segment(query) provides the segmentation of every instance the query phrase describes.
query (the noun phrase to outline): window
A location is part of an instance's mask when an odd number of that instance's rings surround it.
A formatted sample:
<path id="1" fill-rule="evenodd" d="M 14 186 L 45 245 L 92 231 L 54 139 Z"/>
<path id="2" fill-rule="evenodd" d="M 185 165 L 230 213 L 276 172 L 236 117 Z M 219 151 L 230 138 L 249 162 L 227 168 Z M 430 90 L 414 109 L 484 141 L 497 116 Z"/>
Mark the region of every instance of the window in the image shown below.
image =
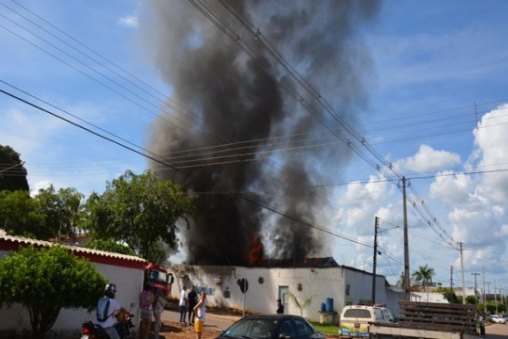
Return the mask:
<path id="1" fill-rule="evenodd" d="M 276 321 L 269 319 L 243 319 L 238 322 L 227 330 L 226 335 L 228 336 L 241 338 L 241 337 L 264 338 L 272 338 L 276 327 Z"/>
<path id="2" fill-rule="evenodd" d="M 350 294 L 350 285 L 348 284 L 346 284 L 346 291 L 345 292 L 348 297 Z"/>
<path id="3" fill-rule="evenodd" d="M 375 319 L 376 321 L 384 319 L 383 314 L 380 309 L 376 308 L 374 309 Z"/>
<path id="4" fill-rule="evenodd" d="M 295 337 L 295 333 L 291 321 L 287 320 L 285 320 L 281 322 L 280 329 L 279 333 L 284 337 L 289 337 L 293 338 Z"/>
<path id="5" fill-rule="evenodd" d="M 300 337 L 306 337 L 310 336 L 313 332 L 313 331 L 309 324 L 302 320 L 298 319 L 294 319 L 294 320 L 296 327 L 297 336 Z"/>
<path id="6" fill-rule="evenodd" d="M 357 309 L 353 308 L 345 311 L 344 316 L 344 318 L 371 318 L 371 314 L 369 310 L 365 309 Z"/>

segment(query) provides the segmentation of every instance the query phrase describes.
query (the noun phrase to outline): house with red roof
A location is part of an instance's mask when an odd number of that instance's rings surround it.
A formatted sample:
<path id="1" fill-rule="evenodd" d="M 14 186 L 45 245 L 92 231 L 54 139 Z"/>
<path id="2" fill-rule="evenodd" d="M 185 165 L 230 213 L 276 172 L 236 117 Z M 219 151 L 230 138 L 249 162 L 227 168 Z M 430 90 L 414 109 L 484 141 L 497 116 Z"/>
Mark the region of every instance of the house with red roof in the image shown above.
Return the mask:
<path id="1" fill-rule="evenodd" d="M 124 308 L 130 309 L 135 316 L 135 320 L 139 318 L 138 296 L 143 287 L 144 269 L 147 263 L 144 259 L 138 257 L 116 253 L 96 250 L 70 245 L 61 245 L 67 248 L 76 256 L 87 260 L 96 266 L 97 270 L 101 273 L 111 282 L 117 284 L 117 291 L 116 298 Z M 63 309 L 60 314 L 51 331 L 54 337 L 66 338 L 71 337 L 78 337 L 82 322 L 89 320 L 95 321 L 95 311 L 89 312 L 85 309 Z M 0 334 L 14 331 L 19 334 L 31 330 L 28 311 L 21 304 L 16 304 L 9 308 L 5 306 L 0 309 Z M 0 229 L 0 260 L 4 256 L 25 246 L 48 247 L 56 245 L 55 243 L 22 237 L 7 235 Z"/>

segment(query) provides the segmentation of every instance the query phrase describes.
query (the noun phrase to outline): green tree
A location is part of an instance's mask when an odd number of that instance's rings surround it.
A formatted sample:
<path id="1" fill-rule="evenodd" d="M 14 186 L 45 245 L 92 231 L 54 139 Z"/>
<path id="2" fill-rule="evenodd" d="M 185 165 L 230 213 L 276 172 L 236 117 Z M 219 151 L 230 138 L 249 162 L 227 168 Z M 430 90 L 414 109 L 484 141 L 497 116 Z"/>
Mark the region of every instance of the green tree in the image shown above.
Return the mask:
<path id="1" fill-rule="evenodd" d="M 48 189 L 40 189 L 38 193 L 34 198 L 38 201 L 38 206 L 40 209 L 40 214 L 43 215 L 43 220 L 45 228 L 52 229 L 53 232 L 52 237 L 72 237 L 76 234 L 76 229 L 79 223 L 83 206 L 82 205 L 83 195 L 73 188 L 62 188 L 57 191 L 54 188 L 52 184 Z"/>
<path id="2" fill-rule="evenodd" d="M 0 261 L 0 305 L 11 305 L 15 303 L 20 303 L 28 309 L 32 330 L 32 338 L 36 339 L 43 338 L 55 322 L 62 308 L 85 308 L 92 310 L 101 294 L 107 281 L 102 275 L 97 272 L 94 266 L 85 260 L 77 258 L 65 248 L 58 246 L 42 249 L 37 249 L 31 246 L 22 249 L 17 252 L 12 252 Z"/>
<path id="3" fill-rule="evenodd" d="M 85 245 L 85 247 L 93 249 L 112 252 L 124 254 L 129 255 L 135 255 L 134 251 L 130 248 L 129 247 L 116 242 L 111 240 L 105 240 L 96 239 L 88 241 Z"/>
<path id="4" fill-rule="evenodd" d="M 56 191 L 52 185 L 48 188 L 39 190 L 38 194 L 33 198 L 25 191 L 0 191 L 0 224 L 9 234 L 26 236 L 44 240 L 61 236 L 71 236 L 75 233 L 77 225 L 79 224 L 82 211 L 82 206 L 81 202 L 84 196 L 72 188 L 63 188 Z"/>
<path id="5" fill-rule="evenodd" d="M 0 190 L 6 190 L 13 191 L 18 190 L 29 191 L 29 187 L 27 179 L 27 172 L 20 158 L 20 155 L 13 149 L 9 146 L 0 145 Z"/>
<path id="6" fill-rule="evenodd" d="M 474 296 L 471 295 L 467 296 L 466 297 L 466 303 L 469 304 L 474 304 L 472 305 L 476 304 L 477 300 L 478 299 Z"/>
<path id="7" fill-rule="evenodd" d="M 170 249 L 177 249 L 177 221 L 186 218 L 192 211 L 192 199 L 182 191 L 180 187 L 169 181 L 159 180 L 153 172 L 148 171 L 138 176 L 129 170 L 117 179 L 107 183 L 106 191 L 101 195 L 94 193 L 88 199 L 86 205 L 86 227 L 89 231 L 93 239 L 109 239 L 125 243 L 140 256 L 152 262 L 160 263 L 167 258 L 161 258 L 160 251 L 160 243 L 164 243 Z"/>
<path id="8" fill-rule="evenodd" d="M 27 191 L 6 191 L 0 191 L 0 224 L 8 234 L 19 235 L 41 239 L 49 239 L 53 234 L 51 230 L 44 227 L 44 217 L 41 213 L 37 201 L 30 197 Z"/>
<path id="9" fill-rule="evenodd" d="M 460 303 L 461 301 L 452 289 L 448 288 L 443 288 L 438 291 L 443 294 L 444 298 L 450 303 Z"/>
<path id="10" fill-rule="evenodd" d="M 412 274 L 413 278 L 416 282 L 420 282 L 425 292 L 427 292 L 427 302 L 428 300 L 428 295 L 427 286 L 432 282 L 432 278 L 435 273 L 433 268 L 429 267 L 427 264 L 423 266 L 418 267 L 420 268 Z"/>
<path id="11" fill-rule="evenodd" d="M 300 300 L 297 295 L 288 290 L 287 292 L 289 296 L 294 303 L 298 308 L 300 311 L 300 316 L 303 316 L 303 309 L 304 309 L 310 305 L 312 301 L 312 296 L 310 296 L 307 298 L 303 300 Z"/>

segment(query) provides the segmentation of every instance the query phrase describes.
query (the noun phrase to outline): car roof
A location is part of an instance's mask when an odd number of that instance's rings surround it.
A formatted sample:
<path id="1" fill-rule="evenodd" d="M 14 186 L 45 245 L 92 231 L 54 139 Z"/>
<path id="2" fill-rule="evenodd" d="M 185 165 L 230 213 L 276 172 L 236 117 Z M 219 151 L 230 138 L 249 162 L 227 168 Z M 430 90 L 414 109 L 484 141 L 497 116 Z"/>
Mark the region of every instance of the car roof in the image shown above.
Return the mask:
<path id="1" fill-rule="evenodd" d="M 248 315 L 241 319 L 267 319 L 271 320 L 290 319 L 304 319 L 303 317 L 295 315 L 283 314 L 259 314 L 255 315 Z"/>

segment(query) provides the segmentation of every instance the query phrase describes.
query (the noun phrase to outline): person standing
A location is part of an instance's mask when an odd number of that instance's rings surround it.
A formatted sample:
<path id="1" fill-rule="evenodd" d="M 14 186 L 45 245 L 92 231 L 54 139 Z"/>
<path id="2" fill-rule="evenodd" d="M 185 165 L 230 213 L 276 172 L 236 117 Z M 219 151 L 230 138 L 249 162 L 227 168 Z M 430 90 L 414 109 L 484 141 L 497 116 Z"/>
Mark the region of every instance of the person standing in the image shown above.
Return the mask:
<path id="1" fill-rule="evenodd" d="M 161 316 L 163 311 L 166 304 L 166 300 L 164 295 L 164 291 L 161 289 L 157 289 L 155 294 L 156 298 L 154 303 L 153 310 L 155 319 L 154 328 L 154 337 L 157 339 L 159 338 L 159 334 L 161 326 Z"/>
<path id="2" fill-rule="evenodd" d="M 196 337 L 197 339 L 201 339 L 204 326 L 206 318 L 206 292 L 203 290 L 201 293 L 199 301 L 193 309 L 193 311 L 195 314 L 195 320 L 194 325 L 195 331 L 197 336 Z"/>
<path id="3" fill-rule="evenodd" d="M 279 314 L 283 314 L 284 312 L 284 306 L 281 302 L 281 299 L 277 299 L 277 306 L 276 313 Z"/>
<path id="4" fill-rule="evenodd" d="M 120 339 L 119 334 L 115 327 L 117 321 L 116 314 L 123 309 L 119 303 L 115 298 L 116 290 L 116 285 L 112 283 L 108 283 L 105 288 L 104 296 L 99 299 L 97 305 L 96 312 L 98 325 L 100 325 L 106 332 L 111 339 Z"/>
<path id="5" fill-rule="evenodd" d="M 155 298 L 153 293 L 151 284 L 146 283 L 142 291 L 139 296 L 139 303 L 141 311 L 141 321 L 139 333 L 139 339 L 148 339 L 149 337 L 151 326 L 154 319 L 153 310 L 153 305 Z"/>
<path id="6" fill-rule="evenodd" d="M 197 301 L 198 297 L 193 285 L 191 286 L 189 291 L 187 295 L 189 309 L 188 310 L 188 320 L 190 324 L 194 324 L 194 312 L 193 310 L 197 303 Z"/>
<path id="7" fill-rule="evenodd" d="M 179 304 L 180 318 L 180 323 L 186 324 L 185 320 L 186 316 L 187 296 L 187 294 L 185 290 L 185 287 L 183 287 L 180 294 Z"/>

